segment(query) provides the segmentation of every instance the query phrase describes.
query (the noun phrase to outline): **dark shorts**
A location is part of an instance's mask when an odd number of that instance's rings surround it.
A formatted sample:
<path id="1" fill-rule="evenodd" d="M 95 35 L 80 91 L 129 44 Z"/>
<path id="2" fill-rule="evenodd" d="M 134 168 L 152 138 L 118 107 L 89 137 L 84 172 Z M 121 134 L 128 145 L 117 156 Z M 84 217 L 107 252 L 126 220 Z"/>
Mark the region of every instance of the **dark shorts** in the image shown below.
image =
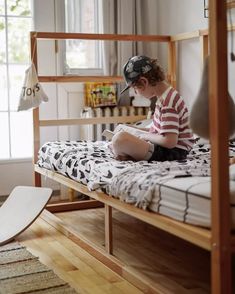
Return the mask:
<path id="1" fill-rule="evenodd" d="M 186 159 L 187 155 L 188 155 L 188 151 L 175 147 L 176 148 L 169 149 L 158 145 L 154 145 L 154 150 L 152 154 L 152 155 L 148 161 L 166 161 L 181 160 Z"/>

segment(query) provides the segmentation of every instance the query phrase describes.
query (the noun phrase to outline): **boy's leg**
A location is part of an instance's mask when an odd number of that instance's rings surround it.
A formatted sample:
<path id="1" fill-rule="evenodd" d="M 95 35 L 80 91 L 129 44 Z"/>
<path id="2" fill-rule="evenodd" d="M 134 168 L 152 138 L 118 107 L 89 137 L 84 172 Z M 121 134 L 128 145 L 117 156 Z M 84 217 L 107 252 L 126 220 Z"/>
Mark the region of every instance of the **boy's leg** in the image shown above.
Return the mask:
<path id="1" fill-rule="evenodd" d="M 122 159 L 120 158 L 130 157 L 137 161 L 142 160 L 148 160 L 148 153 L 152 146 L 152 144 L 141 139 L 129 133 L 125 132 L 118 132 L 113 136 L 112 141 L 113 150 L 116 157 Z"/>

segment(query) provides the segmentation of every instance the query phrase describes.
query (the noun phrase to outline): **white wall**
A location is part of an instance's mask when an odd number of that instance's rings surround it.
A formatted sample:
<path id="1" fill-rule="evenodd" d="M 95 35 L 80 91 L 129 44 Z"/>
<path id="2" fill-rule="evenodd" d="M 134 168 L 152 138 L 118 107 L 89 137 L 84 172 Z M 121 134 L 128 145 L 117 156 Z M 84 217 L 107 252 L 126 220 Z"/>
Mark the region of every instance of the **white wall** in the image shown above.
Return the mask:
<path id="1" fill-rule="evenodd" d="M 180 33 L 193 31 L 199 29 L 203 29 L 207 28 L 208 21 L 204 18 L 203 1 L 193 0 L 158 0 L 158 29 L 161 34 L 176 34 Z"/>
<path id="2" fill-rule="evenodd" d="M 204 1 L 192 0 L 158 0 L 158 12 L 157 16 L 158 20 L 157 33 L 162 34 L 176 34 L 186 32 L 191 32 L 200 29 L 208 29 L 208 19 L 204 17 Z M 182 41 L 178 47 L 177 64 L 178 68 L 177 72 L 178 76 L 177 87 L 180 92 L 187 102 L 189 107 L 191 106 L 197 94 L 199 88 L 202 68 L 200 60 L 200 46 L 198 38 L 187 41 Z M 234 81 L 235 63 L 230 61 L 228 54 L 228 64 L 229 90 L 233 98 L 235 97 L 235 85 Z M 159 60 L 161 61 L 166 69 L 167 51 L 159 48 L 158 53 Z M 228 36 L 228 53 L 230 49 L 231 33 L 229 33 Z M 235 23 L 235 11 L 231 9 L 233 23 Z"/>
<path id="3" fill-rule="evenodd" d="M 208 19 L 204 19 L 203 1 L 193 0 L 158 0 L 158 34 L 168 34 L 172 35 L 180 33 L 189 32 L 201 29 L 206 29 L 208 26 Z M 185 99 L 190 107 L 196 95 L 200 82 L 201 69 L 200 56 L 200 45 L 198 39 L 192 39 L 192 40 L 180 42 L 178 49 L 177 62 L 177 87 L 181 94 Z M 166 68 L 167 50 L 159 50 L 159 60 L 162 61 L 164 67 Z"/>
<path id="4" fill-rule="evenodd" d="M 32 160 L 30 159 L 25 159 L 27 160 L 11 161 L 2 161 L 0 164 L 0 196 L 3 195 L 9 195 L 15 186 L 22 185 L 32 185 L 33 183 L 33 172 L 32 174 L 33 169 Z"/>

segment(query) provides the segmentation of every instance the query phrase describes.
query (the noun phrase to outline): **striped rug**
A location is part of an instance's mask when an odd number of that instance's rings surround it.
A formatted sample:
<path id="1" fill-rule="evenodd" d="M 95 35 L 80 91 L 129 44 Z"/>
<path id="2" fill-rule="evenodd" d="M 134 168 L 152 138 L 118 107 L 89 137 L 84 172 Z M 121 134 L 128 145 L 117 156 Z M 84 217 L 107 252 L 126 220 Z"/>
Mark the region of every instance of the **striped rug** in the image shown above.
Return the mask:
<path id="1" fill-rule="evenodd" d="M 55 273 L 40 262 L 37 257 L 33 256 L 25 247 L 16 242 L 14 242 L 0 247 L 0 294 L 17 294 L 22 293 L 53 294 L 73 294 L 78 293 L 73 289 L 65 282 L 58 277 Z"/>

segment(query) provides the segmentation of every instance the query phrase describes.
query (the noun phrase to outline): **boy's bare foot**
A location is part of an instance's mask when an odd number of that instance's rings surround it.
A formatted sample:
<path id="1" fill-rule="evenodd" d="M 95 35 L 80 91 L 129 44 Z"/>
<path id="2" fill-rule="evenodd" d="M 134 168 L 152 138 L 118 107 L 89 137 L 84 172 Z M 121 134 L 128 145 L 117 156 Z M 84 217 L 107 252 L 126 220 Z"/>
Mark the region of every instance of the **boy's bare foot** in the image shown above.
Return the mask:
<path id="1" fill-rule="evenodd" d="M 131 157 L 127 155 L 119 155 L 115 157 L 115 159 L 120 161 L 124 161 L 133 160 L 131 161 L 135 160 Z"/>

